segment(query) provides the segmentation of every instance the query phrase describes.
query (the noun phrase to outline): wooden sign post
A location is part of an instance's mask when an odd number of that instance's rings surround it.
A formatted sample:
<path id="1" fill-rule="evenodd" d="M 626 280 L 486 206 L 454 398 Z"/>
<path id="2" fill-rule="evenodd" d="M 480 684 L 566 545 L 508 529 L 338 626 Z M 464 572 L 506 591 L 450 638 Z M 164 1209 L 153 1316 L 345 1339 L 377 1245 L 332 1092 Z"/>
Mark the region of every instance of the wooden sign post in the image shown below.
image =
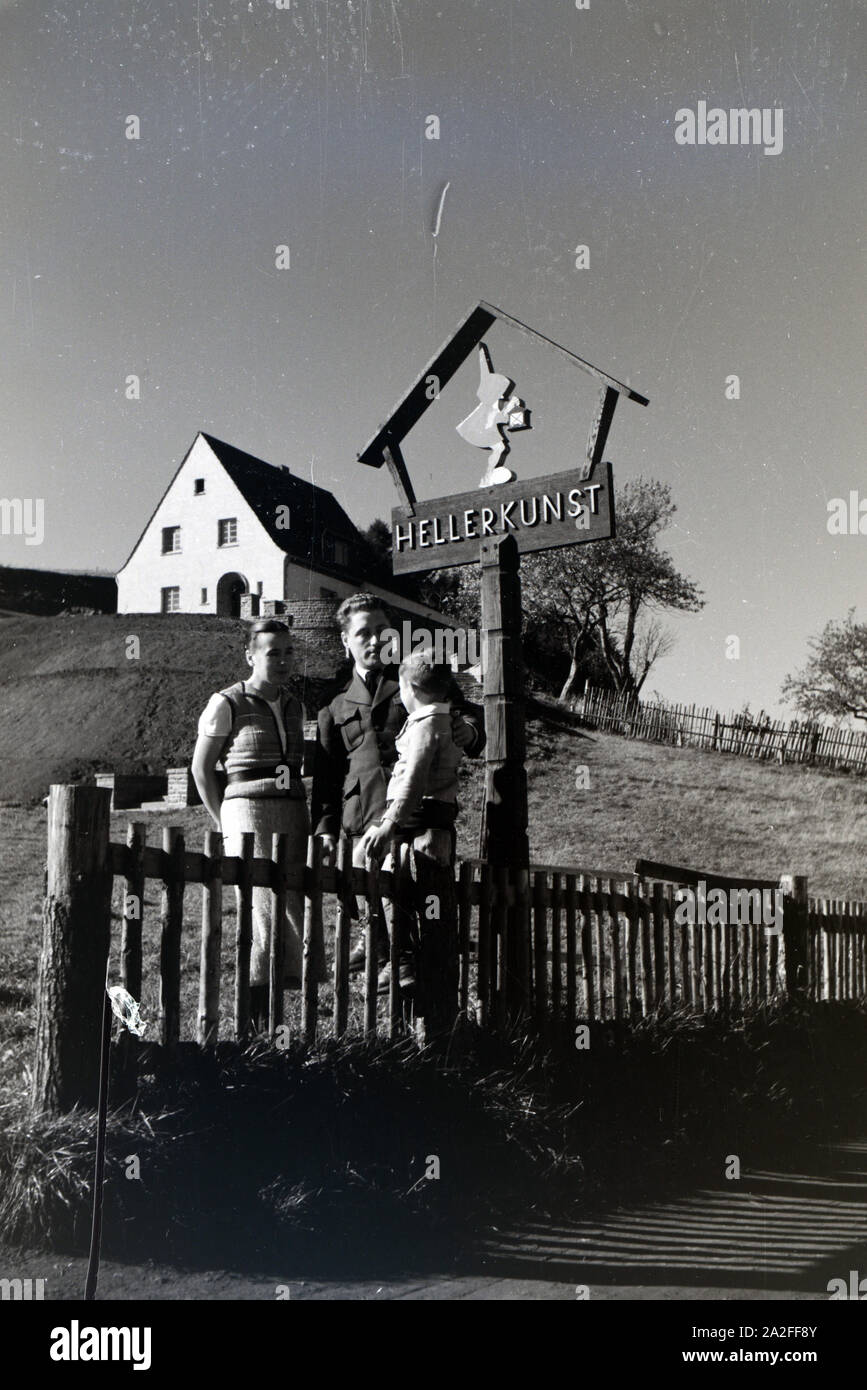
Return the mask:
<path id="1" fill-rule="evenodd" d="M 529 860 L 520 570 L 520 553 L 603 540 L 616 534 L 612 469 L 601 459 L 620 394 L 646 406 L 647 399 L 492 305 L 479 303 L 434 357 L 358 458 L 372 467 L 388 466 L 402 502 L 392 511 L 393 573 L 429 570 L 478 562 L 481 569 L 481 618 L 486 750 L 485 802 L 480 835 L 481 858 L 509 875 L 508 905 L 504 872 L 498 876 L 491 912 L 498 924 L 497 993 L 512 1018 L 529 1009 L 530 997 Z M 534 479 L 505 481 L 470 492 L 417 502 L 401 451 L 402 440 L 434 399 L 428 388 L 432 377 L 437 383 L 437 394 L 497 319 L 534 338 L 600 380 L 599 406 L 589 432 L 586 467 Z M 504 383 L 501 396 L 488 417 L 492 422 L 507 418 L 512 383 L 506 377 L 494 378 L 486 350 L 483 374 Z M 498 436 L 488 428 L 497 462 L 508 449 L 504 434 Z M 505 467 L 492 476 L 512 474 Z"/>
<path id="2" fill-rule="evenodd" d="M 486 741 L 485 795 L 480 830 L 480 858 L 499 868 L 511 867 L 516 896 L 511 905 L 497 915 L 506 930 L 491 972 L 509 1013 L 514 1016 L 528 1008 L 530 1000 L 529 957 L 529 857 L 524 694 L 524 671 L 521 646 L 521 617 L 520 552 L 513 536 L 481 543 L 481 622 L 483 638 L 482 658 Z M 502 892 L 505 876 L 501 876 L 498 887 Z"/>

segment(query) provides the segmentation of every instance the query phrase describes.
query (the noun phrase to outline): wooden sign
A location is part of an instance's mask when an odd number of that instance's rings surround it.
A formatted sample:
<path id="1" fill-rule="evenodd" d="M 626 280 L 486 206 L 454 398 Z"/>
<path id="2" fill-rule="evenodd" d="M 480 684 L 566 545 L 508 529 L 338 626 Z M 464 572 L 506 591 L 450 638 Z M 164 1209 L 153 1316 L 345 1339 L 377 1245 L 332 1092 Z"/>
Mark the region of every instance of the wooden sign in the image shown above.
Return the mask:
<path id="1" fill-rule="evenodd" d="M 402 503 L 392 511 L 392 549 L 394 574 L 479 562 L 481 625 L 485 639 L 483 669 L 486 742 L 485 798 L 480 837 L 480 858 L 499 866 L 509 866 L 519 886 L 511 905 L 495 898 L 484 908 L 484 929 L 495 943 L 497 1009 L 516 1017 L 528 1009 L 530 997 L 529 853 L 523 663 L 521 653 L 520 554 L 614 537 L 615 527 L 612 468 L 601 461 L 619 397 L 647 406 L 647 398 L 491 304 L 479 302 L 432 359 L 358 457 L 374 469 L 387 465 Z M 525 334 L 597 380 L 600 395 L 587 440 L 586 464 L 538 478 L 518 480 L 502 461 L 509 448 L 506 432 L 529 427 L 529 411 L 513 391 L 512 379 L 493 370 L 490 355 L 481 340 L 497 320 Z M 478 489 L 418 503 L 401 448 L 404 439 L 472 351 L 479 347 L 478 406 L 455 426 L 463 440 L 489 453 L 488 465 Z"/>
<path id="2" fill-rule="evenodd" d="M 612 464 L 593 465 L 587 477 L 578 469 L 431 500 L 416 502 L 412 510 L 402 507 L 392 508 L 393 572 L 398 573 L 468 564 L 479 561 L 479 542 L 511 535 L 522 553 L 611 538 L 615 535 Z"/>

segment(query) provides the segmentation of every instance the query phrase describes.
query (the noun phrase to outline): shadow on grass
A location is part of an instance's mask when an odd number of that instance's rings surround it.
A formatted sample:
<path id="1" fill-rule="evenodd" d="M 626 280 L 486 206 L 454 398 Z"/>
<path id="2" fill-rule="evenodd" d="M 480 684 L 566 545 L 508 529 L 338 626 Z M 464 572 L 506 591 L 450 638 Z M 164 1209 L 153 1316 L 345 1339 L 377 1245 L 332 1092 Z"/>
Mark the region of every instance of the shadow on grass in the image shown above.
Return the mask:
<path id="1" fill-rule="evenodd" d="M 867 1017 L 857 1006 L 787 1006 L 773 1013 L 762 1010 L 736 1027 L 683 1014 L 648 1020 L 629 1031 L 594 1023 L 589 1051 L 578 1053 L 569 1040 L 543 1049 L 531 1036 L 494 1037 L 468 1027 L 445 1053 L 401 1043 L 326 1042 L 313 1049 L 219 1044 L 215 1049 L 143 1047 L 135 1099 L 113 1113 L 108 1132 L 103 1254 L 111 1258 L 339 1278 L 407 1272 L 478 1272 L 564 1278 L 629 1279 L 725 1282 L 726 1268 L 745 1287 L 762 1226 L 746 1206 L 749 1182 L 735 1188 L 722 1180 L 725 1155 L 739 1154 L 751 1183 L 792 1144 L 824 1141 L 864 1103 L 863 1055 Z M 0 1225 L 11 1242 L 83 1254 L 89 1233 L 95 1115 L 79 1112 L 55 1118 L 19 1115 L 0 1138 Z M 782 1241 L 800 1199 L 806 1224 L 817 1199 L 809 1172 L 799 1192 L 772 1191 Z M 857 1219 L 848 1179 L 832 1197 L 836 1239 Z M 114 1101 L 123 1089 L 115 1051 Z M 776 1274 L 796 1273 L 781 1256 Z M 744 1258 L 725 1255 L 740 1244 Z"/>

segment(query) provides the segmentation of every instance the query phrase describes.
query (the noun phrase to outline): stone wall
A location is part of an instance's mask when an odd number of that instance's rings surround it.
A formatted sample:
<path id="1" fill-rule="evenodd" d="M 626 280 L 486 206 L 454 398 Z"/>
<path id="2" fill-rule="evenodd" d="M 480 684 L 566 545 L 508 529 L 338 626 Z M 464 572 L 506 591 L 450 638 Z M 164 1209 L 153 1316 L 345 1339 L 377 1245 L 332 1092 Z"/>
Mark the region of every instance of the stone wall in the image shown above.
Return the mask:
<path id="1" fill-rule="evenodd" d="M 167 788 L 166 799 L 167 803 L 173 806 L 192 806 L 201 804 L 201 800 L 189 766 L 167 769 Z"/>
<path id="2" fill-rule="evenodd" d="M 109 789 L 112 793 L 111 810 L 119 810 L 140 807 L 144 801 L 157 799 L 165 796 L 167 789 L 167 778 L 165 774 L 122 773 L 105 772 L 95 774 L 95 782 L 98 787 Z"/>

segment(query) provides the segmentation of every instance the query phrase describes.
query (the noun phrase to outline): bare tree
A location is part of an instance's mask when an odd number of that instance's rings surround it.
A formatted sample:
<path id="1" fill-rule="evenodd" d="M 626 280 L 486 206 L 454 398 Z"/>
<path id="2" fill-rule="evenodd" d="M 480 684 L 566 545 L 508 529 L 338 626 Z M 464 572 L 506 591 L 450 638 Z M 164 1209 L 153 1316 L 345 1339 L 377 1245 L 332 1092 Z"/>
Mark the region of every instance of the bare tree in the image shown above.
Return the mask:
<path id="1" fill-rule="evenodd" d="M 671 638 L 660 626 L 654 614 L 666 610 L 697 612 L 704 604 L 700 589 L 677 571 L 670 556 L 659 548 L 658 536 L 668 526 L 676 510 L 669 487 L 660 481 L 640 478 L 625 485 L 617 501 L 617 536 L 610 540 L 527 556 L 522 566 L 524 609 L 559 626 L 572 664 L 560 698 L 572 698 L 580 678 L 582 657 L 589 634 L 597 634 L 606 667 L 618 692 L 637 695 L 655 661 L 671 648 Z"/>

